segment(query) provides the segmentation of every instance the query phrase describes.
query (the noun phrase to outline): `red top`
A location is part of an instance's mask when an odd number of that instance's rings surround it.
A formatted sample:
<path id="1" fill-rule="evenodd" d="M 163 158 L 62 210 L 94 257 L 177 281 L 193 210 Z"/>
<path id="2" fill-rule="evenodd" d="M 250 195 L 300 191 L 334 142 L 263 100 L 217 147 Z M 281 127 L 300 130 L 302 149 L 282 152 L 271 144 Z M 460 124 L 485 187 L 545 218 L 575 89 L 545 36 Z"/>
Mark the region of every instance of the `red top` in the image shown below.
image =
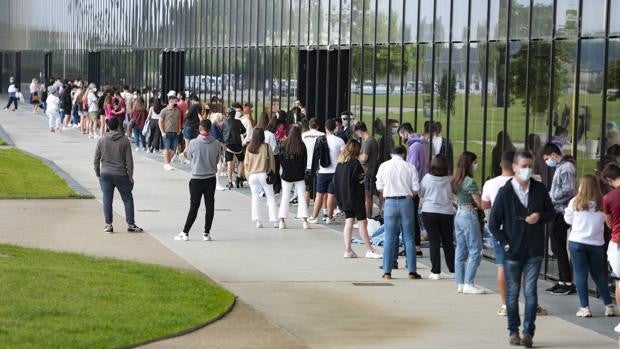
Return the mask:
<path id="1" fill-rule="evenodd" d="M 134 127 L 140 129 L 144 128 L 145 122 L 145 121 L 148 115 L 146 111 L 142 110 L 143 111 L 135 111 L 131 113 L 131 120 L 134 121 Z"/>
<path id="2" fill-rule="evenodd" d="M 617 188 L 605 195 L 603 200 L 604 206 L 604 210 L 605 214 L 610 215 L 612 220 L 612 225 L 611 229 L 612 231 L 611 240 L 616 243 L 620 245 L 620 188 Z"/>

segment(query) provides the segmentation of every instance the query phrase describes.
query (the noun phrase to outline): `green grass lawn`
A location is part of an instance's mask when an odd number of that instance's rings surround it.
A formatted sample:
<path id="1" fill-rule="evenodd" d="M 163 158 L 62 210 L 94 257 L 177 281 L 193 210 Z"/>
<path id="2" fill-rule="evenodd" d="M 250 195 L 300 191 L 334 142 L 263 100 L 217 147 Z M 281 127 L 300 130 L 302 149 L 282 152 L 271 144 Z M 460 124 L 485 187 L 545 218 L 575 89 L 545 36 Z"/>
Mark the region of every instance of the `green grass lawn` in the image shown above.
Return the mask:
<path id="1" fill-rule="evenodd" d="M 5 140 L 2 138 L 0 138 L 0 146 L 5 145 L 7 144 Z"/>
<path id="2" fill-rule="evenodd" d="M 37 198 L 73 198 L 80 196 L 70 188 L 65 181 L 56 175 L 53 170 L 46 166 L 42 161 L 14 148 L 8 149 L 0 149 L 0 199 Z"/>
<path id="3" fill-rule="evenodd" d="M 232 294 L 201 276 L 163 267 L 123 261 L 88 257 L 76 254 L 62 253 L 5 245 L 0 245 L 0 330 L 0 342 L 3 348 L 107 348 L 122 347 L 158 338 L 194 327 L 212 320 L 227 310 L 235 299 Z"/>

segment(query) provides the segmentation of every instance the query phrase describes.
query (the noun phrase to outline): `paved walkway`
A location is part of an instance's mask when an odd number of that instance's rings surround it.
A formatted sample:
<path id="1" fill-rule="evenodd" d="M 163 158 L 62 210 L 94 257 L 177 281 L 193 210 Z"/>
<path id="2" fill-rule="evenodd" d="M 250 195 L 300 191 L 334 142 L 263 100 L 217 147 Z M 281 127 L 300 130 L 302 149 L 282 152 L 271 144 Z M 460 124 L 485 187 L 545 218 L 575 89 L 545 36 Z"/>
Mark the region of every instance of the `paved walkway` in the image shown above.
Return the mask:
<path id="1" fill-rule="evenodd" d="M 188 204 L 187 183 L 190 175 L 183 171 L 164 172 L 161 163 L 151 158 L 137 155 L 135 159 L 135 182 L 136 220 L 148 233 L 190 264 L 233 292 L 255 309 L 310 347 L 333 348 L 407 348 L 415 347 L 444 348 L 457 347 L 494 348 L 507 346 L 506 320 L 495 315 L 498 303 L 498 295 L 469 296 L 457 295 L 453 280 L 429 280 L 409 281 L 402 269 L 394 272 L 395 280 L 381 287 L 379 261 L 361 259 L 345 261 L 342 257 L 342 240 L 339 232 L 319 226 L 307 231 L 301 230 L 299 221 L 290 220 L 291 229 L 283 230 L 268 228 L 256 230 L 249 218 L 250 204 L 247 194 L 234 191 L 216 193 L 216 213 L 213 230 L 214 241 L 206 243 L 198 239 L 203 217 L 199 217 L 187 243 L 174 241 L 173 236 L 179 232 L 184 221 Z M 71 131 L 53 135 L 46 131 L 46 119 L 23 112 L 12 113 L 0 112 L 0 123 L 18 146 L 32 153 L 51 159 L 100 199 L 101 195 L 92 168 L 92 158 L 95 142 Z M 611 318 L 575 319 L 576 297 L 552 297 L 541 294 L 541 303 L 555 315 L 538 318 L 535 342 L 539 346 L 565 348 L 611 348 L 614 344 L 612 329 L 619 320 Z M 488 288 L 493 286 L 494 266 L 486 262 L 481 265 L 477 281 Z M 102 225 L 95 221 L 81 228 L 90 234 L 98 234 Z M 429 275 L 428 258 L 420 259 L 419 271 L 425 277 Z M 603 310 L 599 300 L 592 300 L 593 310 L 598 315 Z M 116 212 L 123 213 L 122 203 L 118 199 L 114 207 Z M 110 237 L 110 241 L 125 239 L 120 233 Z M 125 226 L 117 218 L 115 227 L 121 229 Z M 360 286 L 356 283 L 365 283 L 373 286 Z M 59 218 L 61 222 L 68 218 L 64 215 Z M 540 287 L 549 285 L 541 280 Z M 603 335 L 579 324 L 591 327 Z"/>

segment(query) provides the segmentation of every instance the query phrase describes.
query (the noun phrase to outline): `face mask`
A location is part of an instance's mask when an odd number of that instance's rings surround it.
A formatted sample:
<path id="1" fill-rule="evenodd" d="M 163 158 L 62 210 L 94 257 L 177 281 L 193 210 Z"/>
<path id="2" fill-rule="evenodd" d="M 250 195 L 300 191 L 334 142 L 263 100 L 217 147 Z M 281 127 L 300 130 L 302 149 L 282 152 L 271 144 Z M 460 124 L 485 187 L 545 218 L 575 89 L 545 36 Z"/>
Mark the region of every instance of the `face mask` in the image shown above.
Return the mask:
<path id="1" fill-rule="evenodd" d="M 172 105 L 174 106 L 172 107 L 177 108 L 177 104 L 176 103 Z"/>
<path id="2" fill-rule="evenodd" d="M 241 116 L 241 112 L 237 111 L 235 114 L 235 118 L 240 118 Z"/>
<path id="3" fill-rule="evenodd" d="M 392 130 L 392 134 L 394 135 L 398 133 L 398 127 L 393 127 Z"/>
<path id="4" fill-rule="evenodd" d="M 551 159 L 547 159 L 545 162 L 547 166 L 553 168 L 557 166 L 557 162 L 555 160 Z"/>
<path id="5" fill-rule="evenodd" d="M 92 93 L 95 93 L 97 92 L 97 89 L 95 88 L 94 87 L 92 91 L 94 92 Z"/>
<path id="6" fill-rule="evenodd" d="M 532 169 L 530 168 L 521 168 L 519 171 L 519 177 L 523 182 L 527 181 L 531 178 L 532 174 Z"/>
<path id="7" fill-rule="evenodd" d="M 477 168 L 478 168 L 478 164 L 477 163 L 473 163 L 475 164 L 472 164 L 472 172 L 476 172 Z"/>

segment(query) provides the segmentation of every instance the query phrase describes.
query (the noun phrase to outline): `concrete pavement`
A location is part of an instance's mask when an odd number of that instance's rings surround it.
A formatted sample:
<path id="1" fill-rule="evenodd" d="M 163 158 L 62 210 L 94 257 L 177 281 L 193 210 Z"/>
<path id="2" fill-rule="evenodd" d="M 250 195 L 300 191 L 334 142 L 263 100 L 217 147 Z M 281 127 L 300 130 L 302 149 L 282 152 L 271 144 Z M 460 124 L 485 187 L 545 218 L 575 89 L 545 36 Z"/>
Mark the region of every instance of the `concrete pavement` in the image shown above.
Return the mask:
<path id="1" fill-rule="evenodd" d="M 174 241 L 173 236 L 179 232 L 184 221 L 189 202 L 187 186 L 189 175 L 183 171 L 164 172 L 161 163 L 150 158 L 135 154 L 135 183 L 136 221 L 151 235 L 187 262 L 236 294 L 256 310 L 310 347 L 333 348 L 408 348 L 422 346 L 433 348 L 469 347 L 494 348 L 507 346 L 506 318 L 497 317 L 498 296 L 494 294 L 479 296 L 456 295 L 454 280 L 408 280 L 403 269 L 394 272 L 395 280 L 383 284 L 377 260 L 346 260 L 342 259 L 342 238 L 338 232 L 316 225 L 311 230 L 303 231 L 299 221 L 289 220 L 290 229 L 280 230 L 271 228 L 255 229 L 249 217 L 250 203 L 246 194 L 235 191 L 217 192 L 212 243 L 198 240 L 203 222 L 200 214 L 187 242 Z M 53 135 L 47 132 L 45 118 L 22 112 L 10 113 L 0 113 L 0 123 L 20 148 L 54 161 L 100 200 L 101 196 L 92 168 L 92 158 L 95 142 L 72 131 Z M 611 348 L 614 344 L 612 329 L 619 319 L 584 319 L 604 323 L 603 335 L 555 316 L 548 316 L 537 319 L 536 345 L 566 348 Z M 545 298 L 541 296 L 543 305 L 549 307 L 555 315 L 573 318 L 577 307 L 577 297 L 566 297 L 562 300 L 574 304 L 560 308 L 545 304 Z M 494 266 L 483 262 L 477 280 L 481 285 L 493 286 Z M 428 259 L 419 259 L 419 272 L 425 277 L 429 275 Z M 82 226 L 83 230 L 97 235 L 103 224 L 93 222 L 92 226 Z M 599 300 L 592 300 L 593 311 L 599 315 L 602 307 Z M 123 213 L 122 203 L 118 199 L 114 206 L 116 212 Z M 122 229 L 125 225 L 117 221 L 114 226 Z M 354 246 L 359 253 L 362 246 Z M 541 281 L 540 288 L 548 284 Z"/>

